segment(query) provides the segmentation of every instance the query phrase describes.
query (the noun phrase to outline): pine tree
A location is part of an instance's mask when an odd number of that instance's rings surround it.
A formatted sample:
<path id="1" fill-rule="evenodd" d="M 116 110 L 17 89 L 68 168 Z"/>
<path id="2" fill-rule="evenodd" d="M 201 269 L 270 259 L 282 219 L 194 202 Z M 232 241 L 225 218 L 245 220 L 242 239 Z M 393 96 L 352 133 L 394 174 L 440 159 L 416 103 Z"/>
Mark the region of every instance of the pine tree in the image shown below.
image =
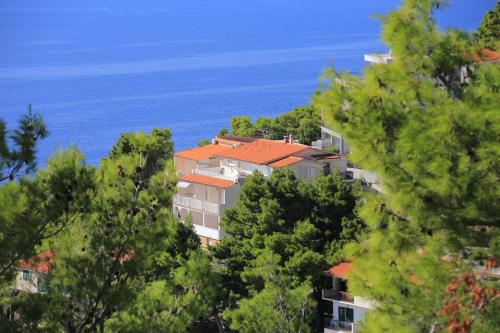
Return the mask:
<path id="1" fill-rule="evenodd" d="M 15 284 L 14 276 L 16 265 L 21 260 L 27 260 L 35 255 L 39 249 L 44 248 L 49 240 L 63 232 L 86 213 L 93 185 L 92 178 L 94 170 L 84 164 L 82 155 L 75 148 L 65 151 L 59 151 L 49 160 L 46 168 L 38 171 L 34 178 L 22 178 L 18 181 L 8 182 L 0 186 L 0 245 L 2 250 L 0 254 L 0 331 L 5 331 L 8 327 L 9 331 L 34 331 L 41 319 L 41 310 L 45 308 L 44 297 L 20 293 L 11 287 Z"/>
<path id="2" fill-rule="evenodd" d="M 265 289 L 266 281 L 259 269 L 259 258 L 262 254 L 271 251 L 278 259 L 280 274 L 287 276 L 287 287 L 298 288 L 308 281 L 317 290 L 321 272 L 339 258 L 342 240 L 342 227 L 348 219 L 354 224 L 361 225 L 355 214 L 356 196 L 351 186 L 345 183 L 341 176 L 336 174 L 318 178 L 315 183 L 298 180 L 290 169 L 277 169 L 267 179 L 257 172 L 252 176 L 247 178 L 242 186 L 239 198 L 235 207 L 226 211 L 222 221 L 222 227 L 227 234 L 218 246 L 212 249 L 215 257 L 221 264 L 222 275 L 220 293 L 221 310 L 234 307 L 242 298 L 254 295 Z"/>
<path id="3" fill-rule="evenodd" d="M 111 151 L 108 158 L 102 160 L 93 178 L 95 184 L 87 214 L 71 225 L 69 229 L 50 242 L 50 247 L 56 252 L 56 259 L 49 281 L 48 305 L 44 324 L 52 330 L 62 330 L 68 332 L 102 332 L 107 328 L 126 331 L 133 328 L 144 327 L 152 331 L 168 323 L 161 323 L 162 315 L 179 315 L 171 320 L 179 327 L 179 321 L 186 326 L 190 325 L 188 318 L 193 318 L 202 314 L 210 299 L 201 297 L 210 295 L 207 284 L 210 280 L 210 271 L 204 254 L 200 252 L 198 239 L 191 227 L 181 223 L 173 217 L 170 211 L 172 194 L 175 187 L 176 178 L 172 163 L 172 143 L 169 130 L 153 130 L 150 135 L 141 133 L 122 135 Z M 199 264 L 204 276 L 192 273 L 194 264 Z M 179 282 L 182 276 L 188 277 L 185 286 Z M 159 312 L 161 316 L 149 319 L 141 315 L 157 316 Z M 123 323 L 131 324 L 130 328 L 126 328 Z"/>
<path id="4" fill-rule="evenodd" d="M 488 259 L 498 262 L 499 217 L 500 106 L 499 101 L 500 67 L 494 64 L 472 63 L 471 56 L 476 50 L 469 35 L 456 29 L 441 33 L 432 18 L 433 11 L 442 5 L 442 1 L 428 0 L 406 0 L 399 9 L 383 17 L 383 38 L 395 58 L 392 64 L 371 66 L 365 69 L 363 79 L 331 71 L 325 75 L 325 85 L 315 99 L 315 107 L 322 108 L 328 121 L 348 139 L 353 149 L 352 157 L 355 163 L 380 175 L 385 192 L 378 196 L 368 196 L 359 214 L 369 227 L 369 235 L 359 243 L 350 245 L 348 253 L 354 262 L 355 272 L 350 276 L 349 287 L 354 294 L 367 297 L 378 302 L 378 307 L 367 314 L 362 330 L 366 332 L 492 332 L 498 325 L 498 297 L 499 287 L 480 279 L 476 292 L 490 300 L 480 311 L 471 303 L 457 303 L 446 292 L 463 277 L 472 274 L 474 267 Z M 470 258 L 470 250 L 479 247 L 486 253 L 482 258 Z M 467 69 L 470 80 L 466 84 L 460 77 L 460 69 Z M 470 289 L 461 295 L 475 297 Z"/>
<path id="5" fill-rule="evenodd" d="M 483 18 L 480 25 L 474 35 L 480 46 L 493 50 L 498 49 L 497 45 L 500 39 L 500 2 L 497 1 L 495 8 L 492 10 L 487 11 L 487 12 Z"/>
<path id="6" fill-rule="evenodd" d="M 42 139 L 46 137 L 48 133 L 45 127 L 43 120 L 39 115 L 32 113 L 31 105 L 29 105 L 27 114 L 20 119 L 18 128 L 9 136 L 5 122 L 0 119 L 0 183 L 6 181 L 13 181 L 23 170 L 25 174 L 31 172 L 36 168 L 36 144 Z M 8 139 L 11 139 L 15 147 L 9 148 Z"/>
<path id="7" fill-rule="evenodd" d="M 249 298 L 241 301 L 236 309 L 226 311 L 225 316 L 231 323 L 231 328 L 242 333 L 304 333 L 311 332 L 310 326 L 311 322 L 314 317 L 314 307 L 315 303 L 311 295 L 312 287 L 309 281 L 304 282 L 294 287 L 287 276 L 281 272 L 279 256 L 267 251 L 257 257 L 257 264 L 254 270 L 259 271 L 256 273 L 264 278 L 265 284 L 263 289 Z"/>

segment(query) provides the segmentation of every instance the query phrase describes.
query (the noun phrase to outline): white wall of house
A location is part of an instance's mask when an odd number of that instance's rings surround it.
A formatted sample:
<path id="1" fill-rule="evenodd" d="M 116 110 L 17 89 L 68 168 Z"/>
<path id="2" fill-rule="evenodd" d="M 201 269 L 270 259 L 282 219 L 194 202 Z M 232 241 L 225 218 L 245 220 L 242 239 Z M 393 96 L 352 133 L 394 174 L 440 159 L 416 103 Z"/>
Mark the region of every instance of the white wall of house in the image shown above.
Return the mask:
<path id="1" fill-rule="evenodd" d="M 371 309 L 365 305 L 367 305 L 366 303 L 346 302 L 333 300 L 333 317 L 337 320 L 339 320 L 339 315 L 338 317 L 339 311 L 339 307 L 341 307 L 353 309 L 353 322 L 356 323 L 362 320 L 363 320 L 365 313 Z"/>
<path id="2" fill-rule="evenodd" d="M 182 157 L 174 155 L 174 163 L 176 170 L 178 176 L 181 177 L 188 174 L 192 172 L 192 169 L 194 169 L 198 167 L 198 163 L 196 161 Z"/>
<path id="3" fill-rule="evenodd" d="M 27 292 L 33 293 L 37 293 L 39 284 L 43 282 L 43 276 L 45 273 L 32 270 L 22 269 L 17 269 L 16 280 L 16 289 Z M 30 276 L 27 280 L 24 278 L 26 273 Z"/>
<path id="4" fill-rule="evenodd" d="M 269 176 L 272 172 L 272 167 L 265 165 L 261 165 L 240 160 L 230 159 L 226 158 L 222 158 L 220 164 L 223 168 L 227 170 L 225 173 L 230 174 L 240 173 L 244 175 L 250 175 L 256 170 L 260 171 L 264 176 Z"/>
<path id="5" fill-rule="evenodd" d="M 289 167 L 295 174 L 299 179 L 313 179 L 321 175 L 323 171 L 323 165 L 310 160 L 303 160 Z"/>

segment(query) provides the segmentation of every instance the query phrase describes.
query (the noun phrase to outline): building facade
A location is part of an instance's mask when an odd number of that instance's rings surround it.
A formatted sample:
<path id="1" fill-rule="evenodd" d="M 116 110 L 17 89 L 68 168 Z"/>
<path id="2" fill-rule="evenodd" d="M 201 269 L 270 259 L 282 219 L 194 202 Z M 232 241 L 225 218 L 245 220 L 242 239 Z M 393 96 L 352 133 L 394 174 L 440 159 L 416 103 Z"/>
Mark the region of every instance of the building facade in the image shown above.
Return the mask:
<path id="1" fill-rule="evenodd" d="M 23 261 L 19 263 L 16 269 L 16 289 L 20 291 L 34 293 L 47 291 L 46 278 L 54 261 L 54 251 L 46 251 L 39 254 L 35 257 L 27 261 Z"/>
<path id="2" fill-rule="evenodd" d="M 343 333 L 347 332 L 354 333 L 358 332 L 359 328 L 358 324 L 363 318 L 366 312 L 373 308 L 376 304 L 364 298 L 350 295 L 347 291 L 346 279 L 352 268 L 350 263 L 343 262 L 332 267 L 323 274 L 324 287 L 322 290 L 323 314 L 324 318 L 324 333 Z"/>

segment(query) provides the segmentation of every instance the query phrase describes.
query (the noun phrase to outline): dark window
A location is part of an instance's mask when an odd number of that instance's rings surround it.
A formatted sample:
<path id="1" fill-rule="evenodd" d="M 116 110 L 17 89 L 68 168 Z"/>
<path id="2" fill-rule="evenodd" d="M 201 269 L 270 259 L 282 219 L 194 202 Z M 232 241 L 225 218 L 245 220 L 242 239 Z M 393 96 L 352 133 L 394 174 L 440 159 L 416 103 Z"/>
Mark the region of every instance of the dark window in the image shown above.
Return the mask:
<path id="1" fill-rule="evenodd" d="M 43 293 L 47 292 L 47 286 L 44 280 L 39 280 L 37 288 L 38 290 L 38 292 L 42 292 Z"/>
<path id="2" fill-rule="evenodd" d="M 30 272 L 27 270 L 23 270 L 23 280 L 28 281 L 30 280 Z"/>
<path id="3" fill-rule="evenodd" d="M 339 307 L 338 309 L 339 321 L 344 322 L 350 322 L 352 323 L 354 321 L 353 316 L 353 309 L 344 307 Z"/>

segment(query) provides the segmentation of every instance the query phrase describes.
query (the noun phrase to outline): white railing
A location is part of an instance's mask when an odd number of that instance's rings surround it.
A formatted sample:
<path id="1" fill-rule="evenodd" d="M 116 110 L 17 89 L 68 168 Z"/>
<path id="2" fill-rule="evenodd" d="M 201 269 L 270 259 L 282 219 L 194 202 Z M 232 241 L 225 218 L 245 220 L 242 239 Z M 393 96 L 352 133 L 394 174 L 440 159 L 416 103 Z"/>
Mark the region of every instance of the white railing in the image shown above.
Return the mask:
<path id="1" fill-rule="evenodd" d="M 193 209 L 200 210 L 217 215 L 220 215 L 221 209 L 221 205 L 219 204 L 203 201 L 185 196 L 180 195 L 176 193 L 173 198 L 173 203 L 184 207 Z"/>
<path id="2" fill-rule="evenodd" d="M 358 324 L 347 321 L 341 321 L 334 319 L 330 317 L 331 318 L 325 318 L 324 324 L 324 328 L 330 329 L 339 332 L 346 332 L 357 333 L 358 331 Z"/>
<path id="3" fill-rule="evenodd" d="M 233 177 L 224 175 L 220 173 L 207 170 L 199 169 L 193 169 L 192 171 L 197 174 L 212 177 L 227 180 L 234 182 L 238 181 L 238 177 Z"/>

